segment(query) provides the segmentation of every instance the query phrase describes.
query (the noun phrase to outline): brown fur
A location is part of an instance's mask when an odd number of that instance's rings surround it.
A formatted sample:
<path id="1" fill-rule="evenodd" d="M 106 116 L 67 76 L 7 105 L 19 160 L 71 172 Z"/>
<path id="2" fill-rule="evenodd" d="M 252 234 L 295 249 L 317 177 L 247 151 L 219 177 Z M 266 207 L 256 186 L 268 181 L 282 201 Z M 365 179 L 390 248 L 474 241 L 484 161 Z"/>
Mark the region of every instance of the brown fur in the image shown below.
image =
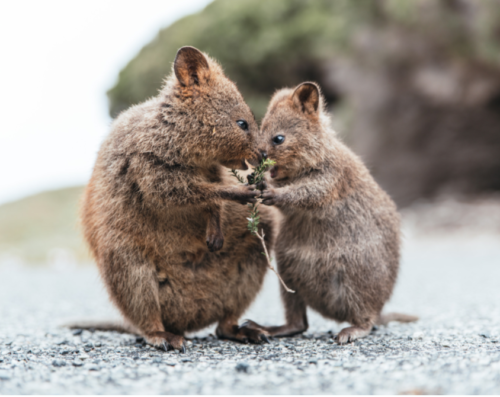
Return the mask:
<path id="1" fill-rule="evenodd" d="M 261 128 L 259 150 L 277 163 L 271 174 L 274 178 L 271 186 L 262 192 L 263 204 L 277 206 L 284 216 L 275 248 L 279 272 L 288 286 L 297 292 L 293 295 L 282 290 L 287 322 L 286 326 L 265 328 L 273 335 L 281 336 L 299 333 L 307 329 L 306 307 L 309 306 L 328 318 L 351 323 L 352 327 L 342 329 L 337 339 L 340 344 L 367 335 L 375 323 L 397 319 L 414 321 L 416 317 L 395 315 L 379 318 L 382 308 L 391 295 L 398 272 L 400 252 L 400 220 L 395 204 L 373 179 L 358 157 L 336 138 L 335 134 L 330 128 L 319 89 L 314 83 L 303 83 L 294 90 L 284 89 L 276 93 L 270 103 Z M 281 145 L 272 142 L 278 134 L 286 138 Z"/>
<path id="2" fill-rule="evenodd" d="M 258 341 L 262 333 L 237 327 L 237 320 L 250 304 L 261 287 L 266 269 L 266 260 L 261 254 L 259 240 L 247 231 L 248 208 L 242 204 L 254 201 L 257 194 L 253 188 L 240 186 L 228 176 L 228 170 L 222 167 L 245 168 L 244 159 L 257 159 L 252 138 L 257 135 L 258 127 L 251 112 L 233 82 L 228 79 L 216 62 L 192 47 L 183 47 L 178 52 L 173 69 L 159 95 L 122 113 L 113 124 L 111 132 L 101 147 L 93 173 L 84 195 L 81 211 L 83 231 L 111 298 L 128 322 L 154 345 L 184 349 L 183 334 L 219 322 L 218 336 L 234 339 Z M 273 233 L 270 212 L 262 211 L 261 221 L 270 245 Z M 247 132 L 237 124 L 237 120 L 247 120 Z"/>

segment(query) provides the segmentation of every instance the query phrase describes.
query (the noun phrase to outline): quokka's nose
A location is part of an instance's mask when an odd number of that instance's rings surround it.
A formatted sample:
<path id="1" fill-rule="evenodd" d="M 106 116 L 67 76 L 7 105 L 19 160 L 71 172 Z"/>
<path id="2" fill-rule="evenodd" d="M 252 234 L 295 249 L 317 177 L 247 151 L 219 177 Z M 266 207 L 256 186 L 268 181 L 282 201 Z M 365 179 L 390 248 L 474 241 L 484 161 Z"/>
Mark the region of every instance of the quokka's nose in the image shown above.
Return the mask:
<path id="1" fill-rule="evenodd" d="M 260 152 L 262 160 L 266 160 L 268 157 L 267 152 L 262 150 Z"/>

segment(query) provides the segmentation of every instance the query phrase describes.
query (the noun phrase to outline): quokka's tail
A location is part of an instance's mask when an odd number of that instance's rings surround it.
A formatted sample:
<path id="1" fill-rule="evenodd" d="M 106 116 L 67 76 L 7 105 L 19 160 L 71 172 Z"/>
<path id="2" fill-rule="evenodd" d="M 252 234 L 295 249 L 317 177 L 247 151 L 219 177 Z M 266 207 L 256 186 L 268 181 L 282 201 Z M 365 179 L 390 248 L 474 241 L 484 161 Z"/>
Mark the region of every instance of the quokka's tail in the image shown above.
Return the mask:
<path id="1" fill-rule="evenodd" d="M 399 313 L 387 313 L 385 314 L 381 314 L 377 320 L 376 324 L 379 325 L 387 325 L 389 322 L 394 321 L 402 322 L 406 323 L 413 322 L 417 321 L 420 318 L 416 316 Z"/>
<path id="2" fill-rule="evenodd" d="M 109 321 L 89 320 L 84 321 L 79 321 L 65 324 L 62 326 L 71 329 L 78 329 L 98 331 L 115 331 L 121 333 L 127 333 L 131 334 L 140 335 L 140 331 L 131 325 L 124 322 L 116 321 Z"/>

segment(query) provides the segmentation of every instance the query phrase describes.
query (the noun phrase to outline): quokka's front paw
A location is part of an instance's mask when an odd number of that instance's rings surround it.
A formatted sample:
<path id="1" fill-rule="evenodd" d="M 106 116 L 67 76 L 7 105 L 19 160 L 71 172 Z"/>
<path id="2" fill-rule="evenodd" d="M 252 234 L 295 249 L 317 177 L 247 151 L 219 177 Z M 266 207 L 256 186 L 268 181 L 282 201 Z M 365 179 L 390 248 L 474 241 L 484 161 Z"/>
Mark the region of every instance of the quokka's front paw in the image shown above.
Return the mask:
<path id="1" fill-rule="evenodd" d="M 214 234 L 215 235 L 211 235 L 207 236 L 206 243 L 209 251 L 211 252 L 215 252 L 221 250 L 223 246 L 224 241 L 224 237 L 222 235 Z"/>
<path id="2" fill-rule="evenodd" d="M 228 198 L 239 203 L 244 205 L 250 203 L 256 203 L 257 199 L 260 195 L 260 191 L 256 190 L 254 184 L 249 186 L 242 186 L 231 190 L 228 196 Z"/>
<path id="3" fill-rule="evenodd" d="M 263 190 L 261 196 L 262 200 L 262 204 L 269 206 L 275 205 L 278 203 L 280 198 L 275 189 L 270 188 L 266 188 L 268 189 Z"/>
<path id="4" fill-rule="evenodd" d="M 169 332 L 154 332 L 147 335 L 146 338 L 147 342 L 152 345 L 165 351 L 173 350 L 177 350 L 183 353 L 187 352 L 186 351 L 186 346 L 184 338 L 182 336 L 173 334 Z"/>
<path id="5" fill-rule="evenodd" d="M 255 185 L 258 190 L 261 191 L 261 195 L 260 198 L 262 198 L 262 192 L 268 189 L 268 185 L 266 181 L 264 180 L 262 180 L 262 181 Z"/>

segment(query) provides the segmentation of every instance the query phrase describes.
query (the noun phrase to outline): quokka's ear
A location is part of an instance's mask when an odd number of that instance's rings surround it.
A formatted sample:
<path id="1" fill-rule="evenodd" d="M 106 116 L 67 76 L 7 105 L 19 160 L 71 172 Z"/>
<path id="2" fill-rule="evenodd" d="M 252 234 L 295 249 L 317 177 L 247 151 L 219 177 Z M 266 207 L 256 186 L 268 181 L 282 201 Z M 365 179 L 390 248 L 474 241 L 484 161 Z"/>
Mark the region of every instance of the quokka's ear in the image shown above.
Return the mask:
<path id="1" fill-rule="evenodd" d="M 318 113 L 320 98 L 320 94 L 319 87 L 314 83 L 306 82 L 301 84 L 297 87 L 292 95 L 292 99 L 294 104 L 298 110 L 306 114 L 310 115 L 314 115 Z"/>
<path id="2" fill-rule="evenodd" d="M 186 86 L 195 85 L 199 85 L 209 77 L 209 66 L 206 58 L 201 51 L 193 47 L 187 46 L 179 49 L 174 62 L 174 71 L 177 78 L 181 85 Z"/>

